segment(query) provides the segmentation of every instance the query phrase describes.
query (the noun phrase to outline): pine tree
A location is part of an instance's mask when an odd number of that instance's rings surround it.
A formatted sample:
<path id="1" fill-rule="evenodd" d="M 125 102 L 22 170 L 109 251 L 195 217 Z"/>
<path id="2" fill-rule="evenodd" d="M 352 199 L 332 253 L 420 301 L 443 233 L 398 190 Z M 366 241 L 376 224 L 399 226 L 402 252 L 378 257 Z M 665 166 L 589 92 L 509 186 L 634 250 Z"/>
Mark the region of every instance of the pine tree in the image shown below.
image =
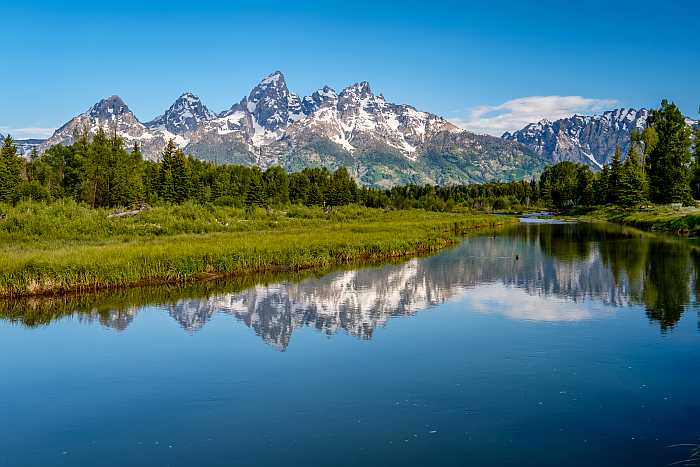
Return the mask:
<path id="1" fill-rule="evenodd" d="M 11 201 L 15 192 L 21 181 L 22 163 L 21 159 L 17 154 L 17 150 L 12 139 L 9 135 L 4 138 L 2 147 L 0 149 L 0 202 L 6 202 Z"/>
<path id="2" fill-rule="evenodd" d="M 308 191 L 307 202 L 306 204 L 310 206 L 320 206 L 324 204 L 324 195 L 323 191 L 321 187 L 318 183 L 312 183 Z"/>
<path id="3" fill-rule="evenodd" d="M 127 159 L 127 164 L 129 168 L 128 174 L 128 182 L 127 205 L 135 205 L 145 201 L 144 168 L 143 158 L 138 143 L 134 143 L 134 146 Z"/>
<path id="4" fill-rule="evenodd" d="M 282 167 L 278 166 L 272 166 L 264 172 L 263 177 L 267 199 L 274 205 L 286 205 L 289 201 L 289 177 Z"/>
<path id="5" fill-rule="evenodd" d="M 309 180 L 305 173 L 300 172 L 290 174 L 289 179 L 289 198 L 292 203 L 305 204 L 307 203 L 308 194 L 310 189 L 310 185 Z"/>
<path id="6" fill-rule="evenodd" d="M 173 184 L 172 191 L 175 195 L 175 203 L 182 203 L 190 197 L 190 179 L 188 167 L 188 162 L 187 158 L 181 150 L 177 149 L 174 155 L 172 173 Z"/>
<path id="7" fill-rule="evenodd" d="M 340 206 L 349 204 L 354 201 L 357 188 L 356 184 L 349 174 L 345 167 L 341 167 L 332 174 L 328 192 L 326 194 L 326 204 L 330 206 Z"/>
<path id="8" fill-rule="evenodd" d="M 157 190 L 159 198 L 167 202 L 175 202 L 176 196 L 174 188 L 174 178 L 175 154 L 177 147 L 172 139 L 168 141 L 161 155 L 161 159 L 158 176 Z"/>
<path id="9" fill-rule="evenodd" d="M 649 188 L 651 200 L 657 203 L 692 203 L 692 196 L 690 186 L 690 167 L 691 157 L 690 150 L 691 144 L 690 131 L 685 124 L 685 118 L 675 104 L 663 100 L 660 108 L 651 112 L 648 121 L 648 125 L 655 130 L 659 140 L 648 155 L 648 172 Z"/>
<path id="10" fill-rule="evenodd" d="M 245 204 L 250 207 L 255 206 L 266 206 L 265 193 L 265 188 L 260 171 L 257 167 L 253 171 L 248 183 L 245 200 Z"/>
<path id="11" fill-rule="evenodd" d="M 700 127 L 695 129 L 695 134 L 693 143 L 694 147 L 692 166 L 691 183 L 691 188 L 692 194 L 695 199 L 700 199 Z"/>
<path id="12" fill-rule="evenodd" d="M 608 184 L 609 174 L 609 165 L 605 164 L 602 169 L 595 177 L 593 184 L 593 200 L 594 204 L 598 205 L 602 205 L 607 203 Z"/>
<path id="13" fill-rule="evenodd" d="M 580 165 L 578 169 L 578 183 L 577 190 L 578 200 L 577 204 L 581 206 L 589 206 L 593 204 L 594 196 L 593 186 L 594 176 L 590 168 L 584 165 Z"/>
<path id="14" fill-rule="evenodd" d="M 631 145 L 628 154 L 623 166 L 622 174 L 619 193 L 619 204 L 629 207 L 636 206 L 646 201 L 647 195 L 647 184 L 645 175 L 638 154 L 633 145 Z"/>
<path id="15" fill-rule="evenodd" d="M 610 167 L 607 186 L 607 202 L 613 204 L 619 204 L 620 200 L 621 187 L 621 183 L 623 175 L 623 168 L 621 158 L 621 147 L 617 145 Z"/>

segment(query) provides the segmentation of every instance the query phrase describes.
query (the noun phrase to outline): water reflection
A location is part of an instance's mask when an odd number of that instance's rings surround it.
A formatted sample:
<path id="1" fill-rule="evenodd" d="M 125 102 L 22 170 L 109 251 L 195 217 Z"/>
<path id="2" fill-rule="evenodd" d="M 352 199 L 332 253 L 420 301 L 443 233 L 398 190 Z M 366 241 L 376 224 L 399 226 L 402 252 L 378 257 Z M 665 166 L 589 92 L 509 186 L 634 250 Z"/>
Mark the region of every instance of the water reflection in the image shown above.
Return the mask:
<path id="1" fill-rule="evenodd" d="M 98 322 L 116 330 L 125 330 L 141 311 L 155 309 L 164 310 L 188 332 L 200 330 L 216 313 L 232 315 L 255 331 L 266 342 L 281 350 L 287 347 L 295 330 L 310 326 L 330 336 L 340 330 L 366 340 L 393 316 L 411 315 L 460 296 L 471 310 L 488 313 L 496 312 L 514 319 L 554 321 L 572 321 L 592 318 L 591 303 L 612 306 L 643 305 L 648 318 L 665 332 L 673 328 L 697 293 L 700 256 L 692 244 L 682 240 L 654 237 L 634 230 L 612 226 L 578 224 L 548 225 L 529 222 L 492 236 L 470 237 L 457 247 L 431 257 L 411 260 L 403 263 L 331 272 L 322 276 L 265 276 L 236 282 L 203 284 L 184 289 L 166 288 L 136 290 L 89 296 L 65 297 L 57 301 L 33 300 L 1 304 L 4 319 L 30 326 L 47 324 L 60 317 L 74 315 L 87 322 Z"/>

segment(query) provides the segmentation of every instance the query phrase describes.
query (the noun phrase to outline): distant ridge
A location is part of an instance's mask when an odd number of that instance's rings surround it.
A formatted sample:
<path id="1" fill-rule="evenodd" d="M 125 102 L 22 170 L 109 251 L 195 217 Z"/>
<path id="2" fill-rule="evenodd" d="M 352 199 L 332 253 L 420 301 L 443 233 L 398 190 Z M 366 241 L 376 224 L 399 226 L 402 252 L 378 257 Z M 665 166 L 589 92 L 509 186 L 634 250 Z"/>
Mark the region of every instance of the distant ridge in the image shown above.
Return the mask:
<path id="1" fill-rule="evenodd" d="M 611 162 L 617 145 L 621 146 L 624 157 L 629 147 L 631 132 L 645 128 L 650 111 L 644 108 L 638 110 L 627 108 L 620 108 L 604 112 L 600 115 L 586 116 L 576 115 L 554 121 L 543 120 L 537 123 L 532 123 L 517 131 L 503 134 L 504 139 L 523 144 L 552 163 L 565 160 L 583 163 L 597 169 Z M 694 125 L 698 122 L 687 119 L 688 125 Z"/>
<path id="2" fill-rule="evenodd" d="M 200 159 L 265 167 L 278 164 L 291 171 L 314 166 L 336 167 L 345 165 L 360 182 L 374 186 L 390 186 L 403 183 L 440 184 L 509 180 L 532 176 L 542 170 L 546 162 L 544 158 L 517 143 L 464 131 L 440 116 L 418 110 L 411 106 L 387 102 L 382 95 L 375 95 L 368 82 L 355 83 L 338 92 L 326 85 L 305 98 L 289 91 L 284 75 L 278 70 L 263 79 L 248 95 L 221 113 L 213 113 L 191 92 L 183 93 L 161 116 L 142 124 L 119 96 L 108 97 L 66 123 L 38 147 L 41 152 L 56 144 L 70 144 L 76 131 L 87 129 L 91 134 L 101 127 L 121 136 L 129 147 L 138 142 L 146 159 L 156 160 L 170 138 L 186 152 Z"/>

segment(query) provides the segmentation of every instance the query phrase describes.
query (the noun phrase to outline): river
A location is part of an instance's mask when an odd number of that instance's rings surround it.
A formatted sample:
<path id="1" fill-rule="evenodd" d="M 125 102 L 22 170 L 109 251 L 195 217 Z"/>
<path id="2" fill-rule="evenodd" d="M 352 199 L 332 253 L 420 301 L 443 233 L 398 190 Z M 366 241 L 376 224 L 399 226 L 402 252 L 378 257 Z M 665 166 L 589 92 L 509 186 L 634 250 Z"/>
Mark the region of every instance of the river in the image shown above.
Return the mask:
<path id="1" fill-rule="evenodd" d="M 631 229 L 604 225 L 527 222 L 490 235 L 466 237 L 461 244 L 432 256 L 397 263 L 301 275 L 275 275 L 179 288 L 153 288 L 0 304 L 0 465 L 5 466 L 309 466 L 313 465 L 452 466 L 660 466 L 692 457 L 694 443 L 700 443 L 700 334 L 699 330 L 700 250 L 690 241 L 644 234 Z"/>

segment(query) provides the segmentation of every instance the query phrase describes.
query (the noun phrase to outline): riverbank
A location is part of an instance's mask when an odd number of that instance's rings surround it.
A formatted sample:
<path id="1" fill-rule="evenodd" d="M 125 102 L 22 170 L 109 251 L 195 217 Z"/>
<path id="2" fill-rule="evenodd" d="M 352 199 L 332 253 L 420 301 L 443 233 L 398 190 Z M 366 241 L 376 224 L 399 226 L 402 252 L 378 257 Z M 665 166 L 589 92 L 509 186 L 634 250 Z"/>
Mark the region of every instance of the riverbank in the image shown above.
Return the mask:
<path id="1" fill-rule="evenodd" d="M 620 207 L 610 206 L 602 207 L 591 210 L 584 210 L 565 213 L 557 217 L 592 222 L 611 222 L 635 227 L 639 229 L 648 231 L 673 233 L 679 235 L 700 236 L 700 207 L 673 207 L 666 205 L 663 206 L 655 206 L 644 209 L 624 209 Z"/>
<path id="2" fill-rule="evenodd" d="M 68 201 L 49 205 L 25 203 L 13 208 L 2 206 L 3 218 L 0 222 L 0 297 L 36 296 L 160 284 L 181 284 L 227 276 L 276 271 L 298 271 L 328 267 L 358 260 L 373 261 L 433 252 L 457 242 L 460 236 L 470 231 L 516 222 L 516 218 L 466 213 L 438 213 L 419 210 L 390 211 L 355 207 L 337 208 L 328 213 L 319 208 L 292 207 L 284 211 L 247 211 L 230 207 L 187 205 L 158 207 L 133 216 L 113 217 L 105 210 L 92 210 Z"/>

